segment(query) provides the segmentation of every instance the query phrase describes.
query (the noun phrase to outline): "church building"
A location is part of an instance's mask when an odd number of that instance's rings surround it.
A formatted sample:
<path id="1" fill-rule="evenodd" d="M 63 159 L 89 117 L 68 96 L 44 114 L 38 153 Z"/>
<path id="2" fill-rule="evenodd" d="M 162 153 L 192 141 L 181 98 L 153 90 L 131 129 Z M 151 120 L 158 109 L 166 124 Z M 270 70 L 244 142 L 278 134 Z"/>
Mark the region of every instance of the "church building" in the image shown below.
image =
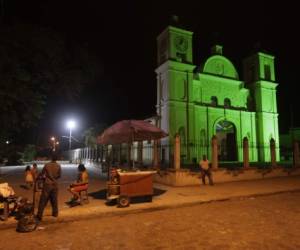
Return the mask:
<path id="1" fill-rule="evenodd" d="M 172 161 L 175 135 L 179 133 L 181 144 L 181 160 L 185 163 L 197 161 L 205 154 L 211 160 L 211 139 L 216 136 L 218 143 L 218 157 L 221 162 L 243 162 L 243 141 L 247 140 L 249 148 L 249 162 L 271 162 L 270 144 L 275 142 L 276 160 L 279 160 L 279 144 L 278 119 L 276 93 L 277 84 L 275 80 L 274 56 L 262 52 L 258 52 L 243 60 L 243 81 L 240 77 L 233 63 L 223 55 L 223 48 L 219 45 L 213 46 L 210 57 L 199 67 L 193 64 L 193 32 L 169 25 L 157 38 L 158 58 L 158 66 L 156 70 L 157 78 L 157 103 L 156 107 L 158 118 L 158 126 L 170 135 L 161 141 L 162 150 L 161 161 Z"/>

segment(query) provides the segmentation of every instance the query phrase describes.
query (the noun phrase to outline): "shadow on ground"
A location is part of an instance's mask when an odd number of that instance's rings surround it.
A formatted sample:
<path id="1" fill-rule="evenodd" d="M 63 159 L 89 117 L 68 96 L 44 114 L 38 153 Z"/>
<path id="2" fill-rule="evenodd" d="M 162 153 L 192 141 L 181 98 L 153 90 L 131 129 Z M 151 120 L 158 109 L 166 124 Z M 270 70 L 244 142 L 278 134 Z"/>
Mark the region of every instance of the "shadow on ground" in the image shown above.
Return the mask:
<path id="1" fill-rule="evenodd" d="M 30 190 L 31 188 L 28 186 L 24 184 L 21 184 L 19 187 L 26 190 Z"/>
<path id="2" fill-rule="evenodd" d="M 166 192 L 168 191 L 166 190 L 155 188 L 154 188 L 154 196 L 159 196 L 165 193 Z"/>
<path id="3" fill-rule="evenodd" d="M 107 189 L 102 189 L 100 190 L 95 192 L 89 193 L 89 196 L 93 197 L 94 199 L 105 200 L 107 199 L 106 195 L 107 191 Z M 130 203 L 136 203 L 151 202 L 152 200 L 152 196 L 141 196 L 139 197 L 130 197 Z M 154 188 L 153 197 L 162 195 L 163 194 L 167 191 L 162 189 Z M 109 202 L 107 200 L 106 204 L 109 205 L 115 205 L 116 203 L 116 199 Z"/>
<path id="4" fill-rule="evenodd" d="M 101 190 L 87 194 L 90 196 L 94 198 L 94 199 L 98 199 L 105 200 L 106 198 L 106 189 L 101 189 Z"/>
<path id="5" fill-rule="evenodd" d="M 100 190 L 95 192 L 89 193 L 89 196 L 93 197 L 95 199 L 99 199 L 104 200 L 106 199 L 106 195 L 107 189 L 102 189 Z M 153 196 L 159 196 L 165 193 L 167 190 L 160 189 L 156 188 L 154 188 L 154 192 Z"/>

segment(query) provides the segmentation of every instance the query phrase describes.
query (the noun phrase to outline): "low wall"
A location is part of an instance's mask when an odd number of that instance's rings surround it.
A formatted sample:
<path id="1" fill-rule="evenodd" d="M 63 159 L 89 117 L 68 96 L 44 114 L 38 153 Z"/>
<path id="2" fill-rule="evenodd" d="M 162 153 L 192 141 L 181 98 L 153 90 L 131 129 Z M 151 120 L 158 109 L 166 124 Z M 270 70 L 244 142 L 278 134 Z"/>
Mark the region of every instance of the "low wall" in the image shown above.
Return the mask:
<path id="1" fill-rule="evenodd" d="M 300 175 L 300 168 L 291 168 L 277 167 L 275 168 L 270 168 L 260 169 L 256 168 L 240 169 L 231 170 L 219 168 L 212 171 L 213 179 L 214 183 L 219 183 L 237 181 L 249 180 L 253 180 L 278 177 L 294 175 Z M 185 186 L 198 185 L 202 183 L 201 178 L 201 172 L 193 172 L 189 170 L 185 169 L 176 170 L 172 169 L 167 170 L 159 171 L 154 177 L 155 182 L 164 184 L 172 186 Z"/>
<path id="2" fill-rule="evenodd" d="M 43 165 L 50 162 L 52 160 L 48 159 L 50 160 L 40 160 L 27 162 L 23 162 L 23 165 L 32 165 L 34 163 L 38 164 L 39 166 L 39 164 Z M 70 162 L 71 161 L 62 160 L 58 160 L 60 161 L 56 161 L 60 164 L 69 164 Z"/>

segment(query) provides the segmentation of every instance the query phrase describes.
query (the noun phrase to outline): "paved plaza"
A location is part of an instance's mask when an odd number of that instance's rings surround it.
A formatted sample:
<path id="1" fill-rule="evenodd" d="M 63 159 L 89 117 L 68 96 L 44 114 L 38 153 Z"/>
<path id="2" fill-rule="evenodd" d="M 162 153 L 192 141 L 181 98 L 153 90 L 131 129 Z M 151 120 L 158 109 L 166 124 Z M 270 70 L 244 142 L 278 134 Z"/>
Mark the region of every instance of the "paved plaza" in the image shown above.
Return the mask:
<path id="1" fill-rule="evenodd" d="M 121 208 L 105 205 L 106 174 L 101 173 L 100 169 L 87 164 L 87 168 L 90 176 L 89 197 L 91 203 L 70 208 L 65 203 L 70 197 L 66 187 L 77 177 L 77 164 L 62 164 L 62 177 L 59 182 L 59 204 L 60 212 L 58 218 L 52 218 L 50 206 L 46 209 L 44 219 L 35 232 L 24 234 L 20 234 L 15 231 L 16 221 L 12 216 L 6 222 L 0 221 L 0 230 L 1 234 L 0 245 L 8 249 L 174 249 L 300 249 L 300 242 L 298 236 L 299 223 L 300 181 L 300 176 L 295 176 L 265 179 L 261 180 L 222 183 L 211 186 L 198 185 L 187 187 L 172 187 L 154 183 L 154 196 L 152 202 L 133 202 L 129 207 Z M 1 167 L 1 182 L 5 181 L 12 185 L 18 195 L 31 199 L 33 191 L 22 188 L 24 181 L 24 166 Z M 39 165 L 40 171 L 43 165 Z"/>
<path id="2" fill-rule="evenodd" d="M 1 230 L 0 246 L 7 250 L 24 249 L 74 250 L 83 249 L 137 250 L 141 249 L 154 250 L 152 249 L 201 250 L 205 249 L 214 250 L 237 250 L 244 249 L 248 250 L 283 249 L 300 249 L 299 230 L 300 226 L 299 209 L 300 192 L 288 192 L 286 193 L 246 198 L 186 206 L 177 208 L 143 212 L 143 213 L 120 214 L 113 216 L 93 217 L 85 220 L 65 221 L 61 223 L 51 223 L 40 225 L 37 230 L 31 233 L 24 234 L 16 233 L 13 227 Z"/>
<path id="3" fill-rule="evenodd" d="M 100 169 L 86 163 L 90 178 L 89 191 L 89 204 L 70 208 L 66 203 L 70 199 L 70 195 L 67 190 L 68 185 L 77 178 L 77 165 L 73 164 L 62 164 L 62 176 L 59 182 L 59 209 L 60 211 L 59 218 L 54 221 L 73 221 L 98 216 L 117 215 L 147 211 L 159 210 L 169 208 L 173 208 L 216 201 L 220 201 L 236 199 L 243 197 L 252 197 L 277 193 L 300 191 L 300 176 L 295 176 L 265 179 L 252 181 L 246 181 L 223 183 L 218 183 L 213 186 L 205 185 L 207 186 L 200 185 L 200 178 L 199 185 L 185 187 L 172 187 L 155 183 L 154 186 L 154 196 L 152 202 L 147 202 L 133 201 L 129 207 L 125 208 L 119 208 L 116 206 L 110 206 L 106 205 L 106 174 L 102 173 Z M 14 188 L 17 194 L 32 200 L 32 190 L 27 190 L 21 187 L 24 183 L 24 166 L 17 166 L 15 167 L 5 167 L 1 168 L 1 182 L 6 181 Z M 50 203 L 45 212 L 43 223 L 50 223 L 54 220 L 51 216 Z M 14 217 L 5 222 L 0 222 L 0 229 L 12 226 L 16 223 Z M 41 171 L 42 165 L 38 165 Z"/>

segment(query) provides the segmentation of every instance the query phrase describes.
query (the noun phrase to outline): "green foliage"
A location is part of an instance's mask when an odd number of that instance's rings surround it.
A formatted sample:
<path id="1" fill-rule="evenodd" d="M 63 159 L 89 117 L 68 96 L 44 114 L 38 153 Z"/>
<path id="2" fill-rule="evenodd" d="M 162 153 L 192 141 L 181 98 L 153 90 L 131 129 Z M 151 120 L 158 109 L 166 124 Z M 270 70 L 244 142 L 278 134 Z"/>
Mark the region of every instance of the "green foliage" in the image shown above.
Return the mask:
<path id="1" fill-rule="evenodd" d="M 96 72 L 99 72 L 99 67 L 95 59 L 84 46 L 79 46 L 72 41 L 67 41 L 64 36 L 55 32 L 50 29 L 43 28 L 19 22 L 15 22 L 12 24 L 0 24 L 0 116 L 0 140 L 3 141 L 13 136 L 21 131 L 25 128 L 30 128 L 37 124 L 43 113 L 46 103 L 53 97 L 60 96 L 71 99 L 78 97 L 83 87 L 96 82 Z"/>
<path id="2" fill-rule="evenodd" d="M 33 161 L 35 158 L 37 153 L 36 146 L 31 144 L 29 144 L 25 146 L 24 151 L 22 154 L 22 157 L 23 161 L 29 162 L 27 161 Z"/>
<path id="3" fill-rule="evenodd" d="M 97 146 L 97 136 L 98 136 L 103 132 L 106 127 L 106 125 L 104 124 L 96 124 L 96 125 L 85 130 L 83 133 L 84 140 L 85 146 L 93 148 L 96 148 Z"/>
<path id="4" fill-rule="evenodd" d="M 6 165 L 18 165 L 22 164 L 22 159 L 21 161 L 22 155 L 22 153 L 20 153 L 21 149 L 19 146 L 12 144 L 7 145 L 5 144 L 1 144 L 0 142 L 0 163 L 4 163 Z"/>

